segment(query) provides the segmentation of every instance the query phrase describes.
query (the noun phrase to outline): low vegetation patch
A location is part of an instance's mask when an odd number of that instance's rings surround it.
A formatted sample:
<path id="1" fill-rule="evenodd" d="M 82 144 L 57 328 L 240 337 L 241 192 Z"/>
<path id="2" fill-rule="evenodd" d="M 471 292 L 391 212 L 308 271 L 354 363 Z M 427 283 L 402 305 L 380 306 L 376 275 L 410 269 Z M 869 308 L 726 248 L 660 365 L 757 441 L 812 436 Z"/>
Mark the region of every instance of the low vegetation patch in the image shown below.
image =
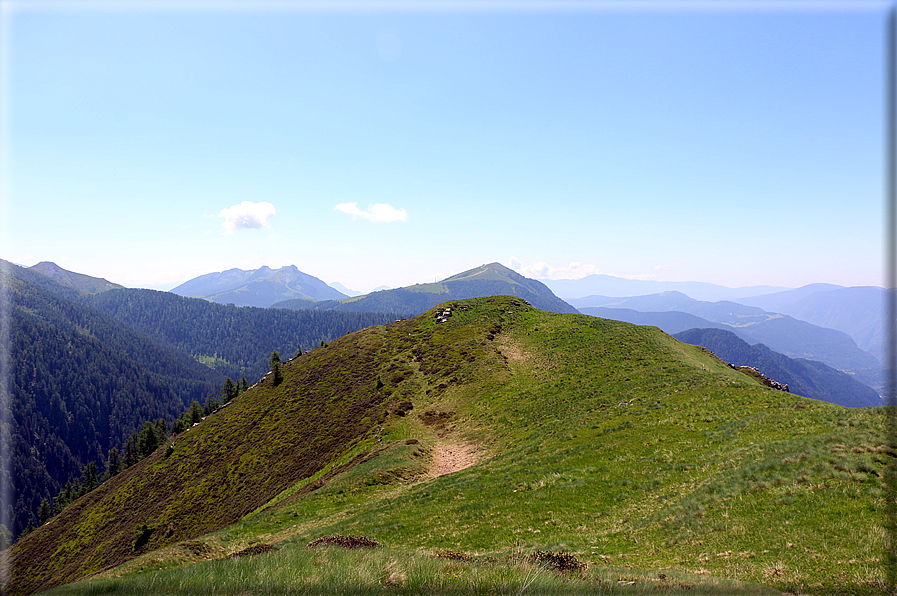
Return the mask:
<path id="1" fill-rule="evenodd" d="M 435 556 L 438 558 L 442 558 L 454 560 L 459 561 L 470 561 L 474 558 L 462 551 L 457 551 L 446 549 L 442 549 L 437 552 Z"/>
<path id="2" fill-rule="evenodd" d="M 542 565 L 559 572 L 565 572 L 569 571 L 578 572 L 584 571 L 586 567 L 585 563 L 579 561 L 575 555 L 571 553 L 562 551 L 557 552 L 537 550 L 526 557 L 531 562 Z"/>
<path id="3" fill-rule="evenodd" d="M 279 549 L 275 546 L 268 544 L 257 544 L 232 554 L 228 556 L 231 558 L 236 558 L 255 555 L 265 553 L 278 551 Z"/>
<path id="4" fill-rule="evenodd" d="M 313 548 L 324 545 L 330 546 L 331 545 L 347 549 L 375 548 L 381 545 L 377 541 L 363 536 L 343 535 L 332 535 L 319 538 L 307 543 L 306 548 Z"/>

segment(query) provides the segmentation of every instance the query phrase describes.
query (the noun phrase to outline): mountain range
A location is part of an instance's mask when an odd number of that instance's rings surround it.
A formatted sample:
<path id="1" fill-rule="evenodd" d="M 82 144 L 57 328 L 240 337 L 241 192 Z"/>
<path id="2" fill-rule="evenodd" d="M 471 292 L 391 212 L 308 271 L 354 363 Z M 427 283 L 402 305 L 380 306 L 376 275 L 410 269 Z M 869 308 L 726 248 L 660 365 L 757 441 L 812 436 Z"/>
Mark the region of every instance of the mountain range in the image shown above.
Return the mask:
<path id="1" fill-rule="evenodd" d="M 41 371 L 41 375 L 17 378 L 13 397 L 17 420 L 26 421 L 15 427 L 18 499 L 10 511 L 15 536 L 35 517 L 41 499 L 49 500 L 90 461 L 103 470 L 108 452 L 147 421 L 160 418 L 170 425 L 191 402 L 209 403 L 220 395 L 223 378 L 256 380 L 267 370 L 270 353 L 276 350 L 287 358 L 360 329 L 418 315 L 445 301 L 496 295 L 513 295 L 545 311 L 576 313 L 574 306 L 557 298 L 543 283 L 523 277 L 498 263 L 487 264 L 431 284 L 421 284 L 337 300 L 302 299 L 273 304 L 274 308 L 241 307 L 151 290 L 128 289 L 108 281 L 64 270 L 51 262 L 25 269 L 4 263 L 15 332 L 12 353 L 16 372 Z M 802 364 L 788 373 L 803 382 L 783 380 L 810 397 L 852 406 L 870 404 L 866 390 L 842 379 L 836 370 L 807 360 L 824 362 L 875 388 L 880 369 L 872 356 L 858 349 L 845 334 L 751 306 L 697 301 L 677 291 L 657 295 L 626 298 L 589 297 L 574 301 L 585 314 L 655 326 L 673 334 L 699 327 L 727 329 L 754 346 L 763 342 L 767 360 L 787 358 Z M 268 287 L 267 301 L 296 290 L 299 279 L 308 288 L 327 285 L 291 266 L 276 271 L 266 268 L 249 272 L 231 270 L 228 281 L 213 273 L 181 285 L 207 291 L 217 300 L 229 293 L 262 296 L 260 288 Z M 769 305 L 785 308 L 824 296 L 852 295 L 841 288 L 826 286 L 768 295 Z M 91 412 L 105 412 L 110 407 L 118 408 L 111 428 L 90 420 Z M 98 389 L 115 382 L 132 387 L 129 399 L 121 402 L 114 389 Z M 841 301 L 831 301 L 828 312 L 831 320 L 865 321 L 860 315 L 834 316 Z M 143 381 L 109 380 L 109 366 Z M 95 387 L 90 397 L 66 387 Z M 657 308 L 661 312 L 641 312 L 620 307 Z M 53 351 L 60 345 L 70 345 L 69 351 Z M 599 303 L 615 308 L 580 306 Z"/>
<path id="2" fill-rule="evenodd" d="M 798 289 L 745 299 L 740 303 L 792 316 L 819 326 L 839 330 L 851 336 L 860 348 L 873 354 L 879 361 L 884 362 L 885 354 L 885 308 L 887 293 L 883 288 L 871 286 L 844 287 L 827 284 L 812 284 Z"/>
<path id="3" fill-rule="evenodd" d="M 882 398 L 871 388 L 855 380 L 852 376 L 816 361 L 804 359 L 793 359 L 774 351 L 762 344 L 750 345 L 732 332 L 717 328 L 695 328 L 673 334 L 675 338 L 686 343 L 699 345 L 711 351 L 723 360 L 736 366 L 747 366 L 757 368 L 763 375 L 788 386 L 788 390 L 792 393 L 849 407 L 883 406 Z"/>
<path id="4" fill-rule="evenodd" d="M 564 279 L 556 280 L 546 279 L 540 280 L 560 297 L 568 301 L 593 295 L 610 296 L 639 296 L 664 292 L 677 291 L 688 295 L 697 300 L 710 301 L 731 300 L 740 302 L 742 298 L 759 296 L 784 291 L 789 289 L 775 286 L 755 286 L 732 288 L 705 282 L 665 282 L 650 280 L 635 280 L 602 274 L 593 274 L 577 279 Z"/>
<path id="5" fill-rule="evenodd" d="M 92 576 L 74 593 L 198 593 L 206 582 L 222 593 L 305 591 L 309 593 L 524 593 L 545 569 L 522 565 L 532 559 L 577 563 L 573 570 L 546 574 L 570 582 L 552 593 L 621 593 L 625 589 L 669 593 L 776 593 L 722 582 L 735 578 L 791 593 L 873 593 L 886 584 L 879 562 L 886 548 L 884 474 L 896 456 L 885 433 L 885 408 L 846 408 L 764 387 L 702 348 L 684 344 L 657 329 L 577 314 L 545 312 L 514 295 L 446 301 L 415 317 L 366 328 L 303 352 L 188 430 L 167 438 L 155 452 L 78 499 L 12 546 L 8 594 L 28 594 Z M 339 544 L 376 546 L 376 550 L 342 551 Z M 338 568 L 351 580 L 329 579 Z M 517 583 L 518 571 L 531 579 Z"/>
<path id="6" fill-rule="evenodd" d="M 835 367 L 859 372 L 864 382 L 881 388 L 882 381 L 873 361 L 863 354 L 846 361 L 833 353 L 845 349 L 842 340 L 827 356 L 771 337 L 762 329 L 742 329 L 745 324 L 758 324 L 763 314 L 788 316 L 815 326 L 840 331 L 852 337 L 857 347 L 881 362 L 884 358 L 884 312 L 885 290 L 877 287 L 845 287 L 832 284 L 811 284 L 795 289 L 766 286 L 732 288 L 701 282 L 660 282 L 648 280 L 631 280 L 605 275 L 592 275 L 576 280 L 529 280 L 496 262 L 456 275 L 436 283 L 417 284 L 382 292 L 383 286 L 364 296 L 337 283 L 328 284 L 291 266 L 275 270 L 265 267 L 252 271 L 234 270 L 207 274 L 184 283 L 173 290 L 176 294 L 200 297 L 220 303 L 298 309 L 391 312 L 397 314 L 419 313 L 444 300 L 491 294 L 510 294 L 522 296 L 539 307 L 559 312 L 574 312 L 572 308 L 625 308 L 641 312 L 680 311 L 705 319 L 694 326 L 709 328 L 721 322 L 752 343 L 762 342 L 790 356 L 819 359 Z M 801 332 L 792 320 L 783 325 L 789 329 L 769 332 L 781 336 Z M 57 268 L 56 276 L 63 276 L 62 270 Z"/>
<path id="7" fill-rule="evenodd" d="M 348 296 L 317 278 L 300 271 L 293 265 L 276 269 L 264 267 L 254 270 L 231 269 L 226 271 L 206 274 L 188 281 L 172 289 L 171 292 L 182 296 L 202 298 L 218 303 L 245 306 L 268 307 L 275 303 L 289 299 L 322 300 L 337 300 Z"/>
<path id="8" fill-rule="evenodd" d="M 706 328 L 726 328 L 751 344 L 762 343 L 774 350 L 792 358 L 801 358 L 820 361 L 839 370 L 850 372 L 861 382 L 883 392 L 884 381 L 880 362 L 871 354 L 859 348 L 853 338 L 844 332 L 819 326 L 784 314 L 767 312 L 760 308 L 727 301 L 714 302 L 698 301 L 678 291 L 624 298 L 597 296 L 591 296 L 572 301 L 584 313 L 644 324 L 656 325 L 668 333 L 677 333 L 684 330 L 683 326 Z"/>
<path id="9" fill-rule="evenodd" d="M 421 284 L 374 292 L 366 295 L 338 300 L 319 302 L 297 299 L 275 303 L 271 307 L 278 308 L 328 310 L 360 312 L 383 312 L 419 314 L 447 300 L 455 300 L 494 295 L 511 295 L 520 297 L 538 308 L 553 312 L 576 313 L 576 309 L 556 296 L 542 282 L 524 277 L 499 263 L 493 262 L 452 276 L 438 282 Z"/>

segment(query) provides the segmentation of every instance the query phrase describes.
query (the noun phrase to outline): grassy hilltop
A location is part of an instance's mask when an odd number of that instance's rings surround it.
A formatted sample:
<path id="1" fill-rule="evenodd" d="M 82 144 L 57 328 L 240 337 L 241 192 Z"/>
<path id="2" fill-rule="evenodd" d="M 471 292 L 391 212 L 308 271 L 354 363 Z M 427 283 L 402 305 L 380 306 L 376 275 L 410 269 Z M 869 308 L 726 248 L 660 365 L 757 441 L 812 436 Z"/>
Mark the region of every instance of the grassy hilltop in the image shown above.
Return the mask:
<path id="1" fill-rule="evenodd" d="M 720 577 L 802 594 L 880 593 L 885 588 L 884 474 L 895 453 L 885 435 L 884 408 L 848 409 L 765 388 L 701 348 L 680 343 L 659 330 L 586 316 L 543 312 L 512 296 L 450 302 L 414 318 L 352 333 L 284 364 L 284 381 L 275 387 L 270 376 L 229 405 L 73 505 L 15 545 L 10 593 L 28 593 L 94 575 L 89 582 L 58 589 L 59 593 L 147 592 L 215 593 L 458 593 L 473 594 L 626 592 L 663 593 L 766 593 L 764 589 L 718 581 Z M 384 545 L 369 551 L 304 549 L 311 540 L 330 535 L 361 535 Z M 555 576 L 531 564 L 535 551 L 571 554 L 586 566 Z M 264 554 L 225 560 L 248 548 Z"/>

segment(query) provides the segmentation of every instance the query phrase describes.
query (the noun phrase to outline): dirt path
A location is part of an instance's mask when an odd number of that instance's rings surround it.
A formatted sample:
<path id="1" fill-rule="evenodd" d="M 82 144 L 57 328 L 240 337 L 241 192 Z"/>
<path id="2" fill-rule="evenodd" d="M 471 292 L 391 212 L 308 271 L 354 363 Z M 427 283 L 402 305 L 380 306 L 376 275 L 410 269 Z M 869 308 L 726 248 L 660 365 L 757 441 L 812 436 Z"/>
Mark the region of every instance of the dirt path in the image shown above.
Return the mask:
<path id="1" fill-rule="evenodd" d="M 482 459 L 482 452 L 477 450 L 476 446 L 471 444 L 446 442 L 435 445 L 432 451 L 432 462 L 427 477 L 432 478 L 459 471 L 474 465 Z"/>

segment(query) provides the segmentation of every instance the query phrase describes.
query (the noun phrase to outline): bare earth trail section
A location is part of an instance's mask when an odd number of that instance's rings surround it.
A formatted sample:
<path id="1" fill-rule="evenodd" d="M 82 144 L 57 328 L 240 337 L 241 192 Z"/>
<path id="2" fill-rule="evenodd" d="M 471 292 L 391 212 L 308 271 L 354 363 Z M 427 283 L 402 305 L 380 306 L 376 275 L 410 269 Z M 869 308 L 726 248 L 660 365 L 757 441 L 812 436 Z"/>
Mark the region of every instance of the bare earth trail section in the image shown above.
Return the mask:
<path id="1" fill-rule="evenodd" d="M 476 446 L 468 443 L 446 442 L 436 443 L 432 450 L 432 462 L 425 478 L 434 478 L 462 470 L 472 466 L 480 461 L 483 456 Z"/>

